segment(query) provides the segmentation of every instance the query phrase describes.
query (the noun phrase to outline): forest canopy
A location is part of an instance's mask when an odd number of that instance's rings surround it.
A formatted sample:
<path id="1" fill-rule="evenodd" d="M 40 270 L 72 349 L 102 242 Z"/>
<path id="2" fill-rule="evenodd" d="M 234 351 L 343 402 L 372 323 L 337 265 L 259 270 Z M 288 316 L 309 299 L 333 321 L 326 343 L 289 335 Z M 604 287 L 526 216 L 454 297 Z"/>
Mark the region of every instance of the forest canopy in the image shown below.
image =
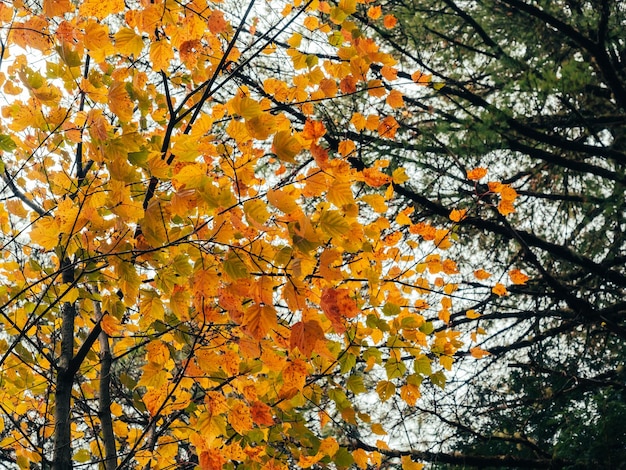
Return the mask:
<path id="1" fill-rule="evenodd" d="M 30 469 L 150 469 L 422 468 L 422 464 L 504 468 L 619 468 L 626 442 L 624 388 L 623 112 L 626 105 L 624 11 L 619 2 L 549 2 L 499 1 L 300 2 L 60 1 L 0 3 L 2 115 L 0 126 L 2 197 L 0 204 L 0 466 Z"/>

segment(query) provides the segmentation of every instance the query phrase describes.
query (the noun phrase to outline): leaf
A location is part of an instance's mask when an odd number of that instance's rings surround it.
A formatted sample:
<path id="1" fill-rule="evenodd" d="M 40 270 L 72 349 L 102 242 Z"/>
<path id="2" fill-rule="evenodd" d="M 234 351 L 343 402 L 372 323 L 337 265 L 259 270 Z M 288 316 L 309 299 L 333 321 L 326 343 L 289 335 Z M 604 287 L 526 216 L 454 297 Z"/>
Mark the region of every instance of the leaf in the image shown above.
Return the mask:
<path id="1" fill-rule="evenodd" d="M 171 60 L 175 57 L 171 46 L 166 40 L 162 39 L 163 40 L 153 41 L 150 45 L 150 49 L 149 53 L 150 59 L 153 64 L 154 69 L 157 71 L 164 70 L 168 70 Z"/>
<path id="2" fill-rule="evenodd" d="M 405 455 L 401 457 L 402 470 L 422 470 L 424 466 L 423 464 L 414 462 L 413 461 L 410 456 Z"/>
<path id="3" fill-rule="evenodd" d="M 321 213 L 319 223 L 321 228 L 325 233 L 331 237 L 339 237 L 345 234 L 349 231 L 350 227 L 348 223 L 340 212 L 335 210 L 327 210 Z"/>
<path id="4" fill-rule="evenodd" d="M 453 221 L 458 223 L 466 217 L 467 210 L 465 209 L 459 210 L 456 209 L 452 210 L 449 216 L 449 218 Z"/>
<path id="5" fill-rule="evenodd" d="M 249 333 L 254 339 L 261 339 L 267 335 L 271 330 L 277 327 L 277 316 L 276 311 L 272 306 L 266 305 L 254 304 L 244 310 L 243 326 L 245 331 Z"/>
<path id="6" fill-rule="evenodd" d="M 323 291 L 320 301 L 320 305 L 325 315 L 331 322 L 336 332 L 341 334 L 346 331 L 344 320 L 347 318 L 352 318 L 357 315 L 358 309 L 355 301 L 350 296 L 349 290 L 345 289 L 328 288 Z"/>
<path id="7" fill-rule="evenodd" d="M 249 277 L 248 269 L 242 259 L 235 253 L 231 251 L 223 262 L 222 267 L 224 271 L 231 279 L 235 280 Z"/>
<path id="8" fill-rule="evenodd" d="M 290 346 L 291 350 L 298 348 L 301 353 L 308 357 L 311 355 L 316 345 L 317 341 L 323 341 L 325 338 L 321 325 L 315 320 L 309 320 L 304 322 L 302 321 L 296 323 L 291 327 Z"/>
<path id="9" fill-rule="evenodd" d="M 510 277 L 512 283 L 518 285 L 524 285 L 529 279 L 529 277 L 518 269 L 514 269 L 509 271 L 509 279 Z"/>
<path id="10" fill-rule="evenodd" d="M 481 179 L 487 175 L 487 169 L 480 167 L 467 171 L 467 177 L 468 179 L 473 181 L 477 181 Z"/>
<path id="11" fill-rule="evenodd" d="M 274 419 L 272 413 L 272 408 L 263 402 L 256 400 L 250 408 L 250 415 L 254 423 L 258 426 L 270 426 L 274 424 Z"/>
<path id="12" fill-rule="evenodd" d="M 476 279 L 483 280 L 487 279 L 492 275 L 486 271 L 482 269 L 480 269 L 475 271 L 474 272 L 474 276 Z"/>
<path id="13" fill-rule="evenodd" d="M 142 53 L 144 45 L 143 38 L 139 35 L 135 33 L 135 31 L 129 28 L 122 28 L 114 35 L 115 41 L 115 46 L 119 51 L 120 53 L 137 57 Z"/>
<path id="14" fill-rule="evenodd" d="M 272 145 L 273 150 L 277 157 L 282 161 L 291 162 L 291 163 L 295 162 L 295 157 L 303 148 L 297 138 L 292 135 L 290 131 L 280 131 L 275 134 Z"/>
<path id="15" fill-rule="evenodd" d="M 471 356 L 477 359 L 481 359 L 491 354 L 490 353 L 478 347 L 474 347 L 470 349 Z"/>
<path id="16" fill-rule="evenodd" d="M 379 382 L 376 386 L 376 391 L 382 401 L 385 402 L 395 394 L 396 387 L 392 382 L 383 380 Z"/>
<path id="17" fill-rule="evenodd" d="M 388 434 L 384 429 L 382 425 L 378 423 L 375 423 L 371 425 L 371 429 L 374 434 L 379 435 L 386 435 Z"/>
<path id="18" fill-rule="evenodd" d="M 0 134 L 0 150 L 8 151 L 12 151 L 16 149 L 18 147 L 17 146 L 13 140 L 9 135 Z"/>
<path id="19" fill-rule="evenodd" d="M 252 429 L 253 423 L 249 408 L 243 401 L 237 400 L 230 406 L 228 417 L 228 422 L 237 433 L 241 435 Z"/>
<path id="20" fill-rule="evenodd" d="M 492 288 L 492 292 L 497 295 L 501 297 L 502 296 L 504 296 L 508 294 L 506 288 L 503 284 L 499 283 L 498 283 Z"/>
<path id="21" fill-rule="evenodd" d="M 102 20 L 112 13 L 118 13 L 124 9 L 124 4 L 123 0 L 108 0 L 104 1 L 100 0 L 84 0 L 79 7 L 79 12 L 81 17 L 94 17 L 99 20 Z"/>
<path id="22" fill-rule="evenodd" d="M 122 330 L 122 326 L 117 318 L 107 313 L 102 319 L 100 323 L 103 331 L 110 337 L 119 335 Z"/>

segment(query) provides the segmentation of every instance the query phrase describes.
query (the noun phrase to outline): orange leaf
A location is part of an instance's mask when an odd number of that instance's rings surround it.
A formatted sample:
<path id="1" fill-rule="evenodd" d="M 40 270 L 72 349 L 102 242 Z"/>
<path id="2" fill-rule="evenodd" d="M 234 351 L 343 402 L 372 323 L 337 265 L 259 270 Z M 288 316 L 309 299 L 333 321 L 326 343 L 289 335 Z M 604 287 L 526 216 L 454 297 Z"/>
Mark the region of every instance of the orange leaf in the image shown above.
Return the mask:
<path id="1" fill-rule="evenodd" d="M 274 419 L 272 413 L 272 409 L 267 405 L 259 401 L 255 401 L 252 405 L 250 409 L 250 414 L 254 422 L 259 426 L 270 426 L 274 424 Z"/>
<path id="2" fill-rule="evenodd" d="M 350 292 L 346 289 L 328 288 L 323 291 L 321 298 L 320 305 L 325 315 L 331 322 L 336 332 L 341 334 L 347 330 L 344 324 L 344 318 L 354 318 L 358 313 L 358 308 L 354 299 L 350 298 Z"/>
<path id="3" fill-rule="evenodd" d="M 374 20 L 379 19 L 382 15 L 382 8 L 379 4 L 378 6 L 372 6 L 368 9 L 367 14 L 368 17 Z"/>
<path id="4" fill-rule="evenodd" d="M 483 280 L 488 279 L 491 275 L 490 273 L 482 269 L 480 269 L 475 271 L 474 272 L 474 276 L 476 279 Z"/>
<path id="5" fill-rule="evenodd" d="M 309 357 L 314 349 L 315 345 L 318 340 L 324 340 L 324 333 L 319 323 L 313 319 L 305 322 L 298 322 L 291 327 L 290 348 L 292 350 L 298 348 L 305 356 Z"/>
<path id="6" fill-rule="evenodd" d="M 388 29 L 392 29 L 397 24 L 397 20 L 395 16 L 394 16 L 390 14 L 384 16 L 383 23 L 384 27 Z"/>
<path id="7" fill-rule="evenodd" d="M 498 283 L 492 288 L 492 292 L 495 294 L 499 296 L 503 296 L 507 295 L 507 291 L 504 285 L 500 283 Z"/>
<path id="8" fill-rule="evenodd" d="M 455 222 L 459 222 L 465 218 L 465 214 L 467 213 L 467 209 L 463 209 L 459 210 L 456 209 L 452 210 L 449 216 L 450 219 Z"/>
<path id="9" fill-rule="evenodd" d="M 107 313 L 102 319 L 100 324 L 103 331 L 109 336 L 115 336 L 122 330 L 122 326 L 117 318 Z"/>
<path id="10" fill-rule="evenodd" d="M 388 95 L 386 99 L 386 103 L 391 107 L 395 109 L 395 108 L 399 108 L 404 106 L 404 102 L 402 93 L 400 91 L 396 90 L 391 90 Z"/>
<path id="11" fill-rule="evenodd" d="M 490 355 L 490 353 L 478 347 L 474 347 L 470 349 L 470 351 L 471 355 L 475 358 L 480 359 L 489 355 Z"/>
<path id="12" fill-rule="evenodd" d="M 382 186 L 391 182 L 391 177 L 383 173 L 376 168 L 365 168 L 362 172 L 366 183 L 370 186 L 374 187 L 378 187 Z"/>
<path id="13" fill-rule="evenodd" d="M 514 269 L 508 272 L 509 276 L 513 284 L 523 285 L 524 284 L 528 281 L 529 277 L 518 269 Z"/>
<path id="14" fill-rule="evenodd" d="M 415 71 L 411 76 L 412 80 L 416 83 L 420 85 L 427 85 L 431 82 L 432 78 L 432 74 L 426 74 L 419 71 Z"/>
<path id="15" fill-rule="evenodd" d="M 487 173 L 487 169 L 480 167 L 467 171 L 467 179 L 475 181 L 479 180 L 484 177 Z"/>
<path id="16" fill-rule="evenodd" d="M 254 304 L 244 311 L 244 317 L 242 326 L 246 332 L 256 339 L 262 339 L 271 330 L 277 326 L 277 315 L 275 310 L 272 306 L 266 305 Z"/>

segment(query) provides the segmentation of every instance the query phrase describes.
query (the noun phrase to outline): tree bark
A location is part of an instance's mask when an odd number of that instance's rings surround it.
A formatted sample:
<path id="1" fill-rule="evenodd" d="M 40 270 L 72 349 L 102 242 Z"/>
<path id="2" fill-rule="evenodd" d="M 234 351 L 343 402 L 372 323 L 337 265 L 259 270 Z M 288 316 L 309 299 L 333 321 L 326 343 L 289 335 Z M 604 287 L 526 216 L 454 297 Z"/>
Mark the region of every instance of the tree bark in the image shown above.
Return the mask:
<path id="1" fill-rule="evenodd" d="M 111 407 L 110 382 L 110 372 L 112 361 L 108 335 L 104 331 L 100 331 L 99 335 L 101 367 L 100 373 L 99 392 L 99 415 L 102 428 L 102 432 L 105 452 L 104 468 L 107 470 L 115 470 L 117 467 L 117 458 L 115 438 L 110 407 Z M 95 302 L 95 308 L 99 322 L 102 317 L 102 313 L 99 302 Z"/>
<path id="2" fill-rule="evenodd" d="M 57 470 L 72 470 L 71 430 L 71 398 L 75 372 L 71 366 L 74 344 L 74 320 L 76 312 L 75 304 L 70 302 L 64 302 L 61 309 L 61 351 L 58 363 L 55 398 L 54 427 L 54 447 L 52 469 Z M 74 279 L 74 270 L 70 260 L 66 257 L 61 264 L 63 283 L 72 283 Z"/>

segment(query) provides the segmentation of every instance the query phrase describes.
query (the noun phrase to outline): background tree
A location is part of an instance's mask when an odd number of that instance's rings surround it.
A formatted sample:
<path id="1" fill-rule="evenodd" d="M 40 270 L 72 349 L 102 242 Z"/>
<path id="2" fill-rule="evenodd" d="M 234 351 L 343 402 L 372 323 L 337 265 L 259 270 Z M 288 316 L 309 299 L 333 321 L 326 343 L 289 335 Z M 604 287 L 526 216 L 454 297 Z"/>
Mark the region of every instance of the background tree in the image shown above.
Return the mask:
<path id="1" fill-rule="evenodd" d="M 411 223 L 409 207 L 394 217 L 395 193 L 410 177 L 391 159 L 367 157 L 367 166 L 358 163 L 364 145 L 339 129 L 340 119 L 323 120 L 330 102 L 352 100 L 353 112 L 341 115 L 367 131 L 372 144 L 396 147 L 397 113 L 403 106 L 401 91 L 391 86 L 400 69 L 396 60 L 369 37 L 372 28 L 393 29 L 396 19 L 376 6 L 345 0 L 335 5 L 324 2 L 246 3 L 81 1 L 0 3 L 3 105 L 0 135 L 3 182 L 0 221 L 2 248 L 0 303 L 0 459 L 9 467 L 68 470 L 74 467 L 131 468 L 274 468 L 400 465 L 410 469 L 425 455 L 384 439 L 398 405 L 415 407 L 423 382 L 441 387 L 463 342 L 476 358 L 484 354 L 474 340 L 448 327 L 459 265 L 447 255 L 460 211 L 440 225 Z M 492 195 L 510 206 L 515 195 L 506 184 L 498 184 Z M 404 240 L 401 226 L 428 241 Z M 478 181 L 483 171 L 479 168 L 466 177 Z"/>
<path id="2" fill-rule="evenodd" d="M 455 293 L 466 300 L 450 317 L 451 324 L 471 334 L 485 328 L 482 345 L 492 355 L 483 362 L 467 364 L 449 383 L 445 393 L 421 400 L 416 409 L 402 408 L 397 414 L 399 433 L 416 448 L 431 451 L 426 460 L 482 467 L 579 468 L 623 466 L 626 431 L 623 418 L 625 313 L 624 290 L 626 286 L 624 230 L 624 144 L 626 93 L 625 14 L 622 2 L 540 1 L 505 0 L 468 2 L 415 0 L 392 2 L 399 22 L 391 31 L 381 28 L 362 15 L 359 19 L 376 30 L 383 46 L 408 67 L 423 71 L 423 76 L 398 73 L 398 82 L 416 81 L 425 84 L 421 93 L 405 92 L 404 105 L 395 116 L 400 126 L 393 142 L 385 142 L 337 118 L 349 104 L 337 103 L 338 111 L 325 110 L 344 135 L 361 144 L 358 165 L 364 169 L 383 154 L 406 169 L 412 180 L 393 187 L 402 199 L 399 210 L 410 204 L 412 224 L 434 218 L 460 220 L 454 234 L 467 241 L 454 256 L 468 266 L 479 261 L 489 272 L 469 271 Z M 493 199 L 494 191 L 504 195 L 512 191 L 486 182 L 493 176 L 510 185 L 521 201 L 508 218 L 502 215 L 512 209 Z M 531 278 L 517 277 L 520 284 L 493 290 L 493 282 L 502 282 L 515 264 Z M 479 167 L 489 168 L 489 174 L 477 182 L 467 179 L 467 170 Z M 372 102 L 372 113 L 382 105 Z"/>

